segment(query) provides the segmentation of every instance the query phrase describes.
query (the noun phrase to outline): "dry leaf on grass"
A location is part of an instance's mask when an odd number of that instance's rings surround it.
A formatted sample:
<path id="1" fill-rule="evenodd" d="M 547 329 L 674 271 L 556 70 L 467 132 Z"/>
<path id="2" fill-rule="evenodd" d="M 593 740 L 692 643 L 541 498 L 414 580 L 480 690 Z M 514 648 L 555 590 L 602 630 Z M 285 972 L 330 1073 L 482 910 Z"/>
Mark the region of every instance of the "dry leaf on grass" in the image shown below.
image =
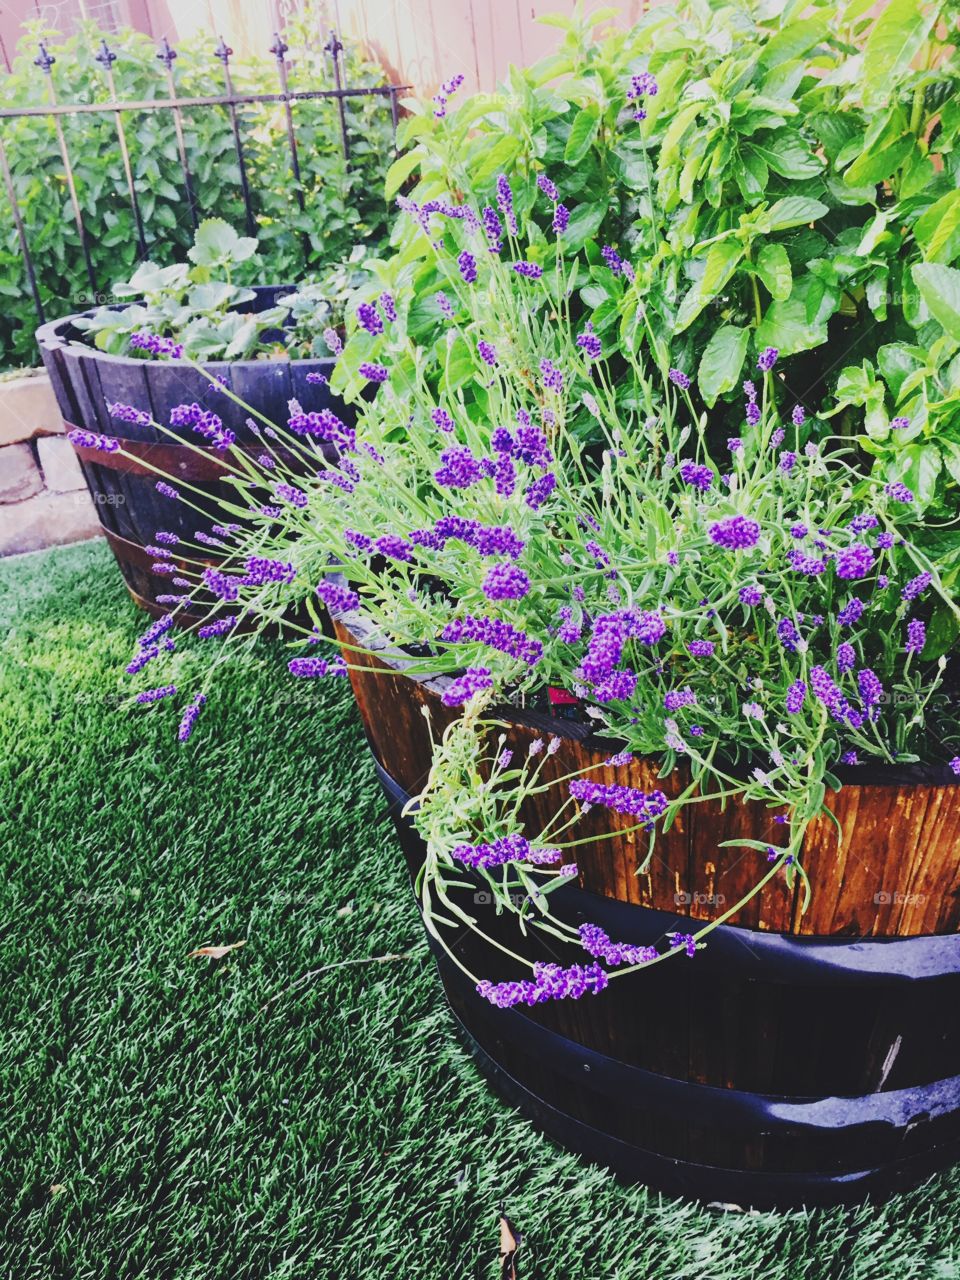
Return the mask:
<path id="1" fill-rule="evenodd" d="M 230 953 L 246 945 L 246 939 L 234 943 L 225 945 L 213 945 L 203 946 L 189 953 L 187 958 L 207 957 L 213 960 L 220 960 Z"/>
<path id="2" fill-rule="evenodd" d="M 516 1256 L 522 1237 L 510 1220 L 501 1213 L 499 1221 L 500 1239 L 500 1256 L 501 1280 L 518 1280 L 518 1274 L 516 1264 Z"/>

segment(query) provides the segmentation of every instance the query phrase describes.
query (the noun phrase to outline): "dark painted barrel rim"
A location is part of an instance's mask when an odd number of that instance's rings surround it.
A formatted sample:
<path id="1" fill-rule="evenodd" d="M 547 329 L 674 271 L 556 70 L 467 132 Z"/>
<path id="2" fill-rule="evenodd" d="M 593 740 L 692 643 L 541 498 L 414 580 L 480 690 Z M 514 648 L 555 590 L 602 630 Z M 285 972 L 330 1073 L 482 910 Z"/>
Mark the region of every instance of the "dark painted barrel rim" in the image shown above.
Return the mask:
<path id="1" fill-rule="evenodd" d="M 912 1186 L 960 1158 L 960 1138 L 950 1135 L 951 1122 L 960 1108 L 960 1076 L 909 1088 L 854 1096 L 807 1097 L 770 1095 L 693 1083 L 634 1066 L 581 1044 L 533 1019 L 521 1009 L 495 1010 L 479 994 L 430 933 L 426 934 L 446 992 L 456 992 L 470 1016 L 450 1006 L 458 1031 L 496 1091 L 556 1141 L 628 1181 L 643 1181 L 673 1193 L 706 1200 L 732 1200 L 768 1207 L 859 1202 L 868 1194 L 885 1195 Z M 736 1133 L 748 1128 L 777 1138 L 837 1137 L 838 1147 L 866 1133 L 881 1135 L 891 1150 L 890 1159 L 843 1171 L 801 1171 L 753 1170 L 698 1163 L 640 1147 L 573 1117 L 536 1092 L 536 1081 L 522 1082 L 497 1058 L 496 1042 L 501 1036 L 533 1061 L 543 1062 L 574 1090 L 587 1084 L 594 1093 L 635 1099 L 646 1108 L 681 1115 L 706 1127 Z M 728 971 L 745 962 L 763 966 L 765 978 L 808 981 L 817 965 L 821 980 L 837 983 L 960 975 L 960 937 L 870 941 L 866 943 L 751 934 L 749 949 L 744 947 L 744 930 L 722 925 L 715 932 L 713 961 Z M 557 889 L 552 900 L 562 909 L 578 902 L 591 918 L 641 942 L 662 934 L 666 914 L 631 904 L 612 903 L 571 885 Z M 403 809 L 410 797 L 374 758 L 374 764 L 411 869 L 422 863 L 426 848 Z M 931 1146 L 907 1156 L 898 1153 L 900 1140 L 919 1124 L 930 1127 Z M 856 964 L 867 952 L 894 961 L 897 971 L 864 969 Z M 942 963 L 938 974 L 916 965 L 919 956 L 930 962 L 936 950 Z"/>
<path id="2" fill-rule="evenodd" d="M 856 766 L 834 764 L 831 772 L 845 786 L 959 786 L 960 778 L 947 766 L 931 766 L 919 764 L 890 765 L 873 762 Z M 519 727 L 576 741 L 588 749 L 609 753 L 619 749 L 619 744 L 598 734 L 586 720 L 566 720 L 540 712 L 520 709 L 509 705 L 491 707 L 491 717 L 509 721 Z M 454 680 L 451 676 L 430 677 L 408 672 L 404 659 L 387 655 L 388 647 L 361 609 L 336 614 L 334 618 L 351 631 L 364 647 L 375 653 L 379 661 L 396 673 L 412 680 L 440 698 Z M 730 769 L 738 775 L 747 776 L 749 766 L 741 764 Z M 654 766 L 659 764 L 658 757 L 644 757 Z"/>
<path id="3" fill-rule="evenodd" d="M 99 361 L 110 364 L 143 366 L 152 362 L 128 356 L 120 356 L 102 351 L 82 339 L 75 330 L 75 336 L 65 331 L 75 327 L 75 320 L 93 317 L 100 308 L 92 308 L 56 320 L 48 321 L 36 329 L 35 336 L 38 346 L 50 351 L 71 347 L 79 347 Z M 242 313 L 246 310 L 259 311 L 268 308 L 277 298 L 296 291 L 297 285 L 251 285 L 257 296 L 248 304 L 242 304 L 237 310 Z M 271 362 L 263 360 L 223 361 L 203 361 L 203 368 L 215 374 L 231 369 L 266 366 Z M 298 369 L 331 367 L 335 362 L 334 356 L 295 359 L 279 362 Z M 109 305 L 111 310 L 123 310 L 131 301 Z"/>

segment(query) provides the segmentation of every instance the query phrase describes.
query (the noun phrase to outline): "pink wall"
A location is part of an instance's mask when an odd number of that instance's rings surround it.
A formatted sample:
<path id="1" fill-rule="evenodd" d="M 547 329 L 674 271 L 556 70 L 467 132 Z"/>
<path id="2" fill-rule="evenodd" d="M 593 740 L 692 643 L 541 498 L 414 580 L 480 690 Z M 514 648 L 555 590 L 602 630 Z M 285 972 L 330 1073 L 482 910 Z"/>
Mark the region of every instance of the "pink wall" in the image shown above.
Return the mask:
<path id="1" fill-rule="evenodd" d="M 424 93 L 432 93 L 440 82 L 459 72 L 466 76 L 465 91 L 491 91 L 504 76 L 511 63 L 526 65 L 554 51 L 562 33 L 536 22 L 540 15 L 573 10 L 570 0 L 337 0 L 336 7 L 345 36 L 363 42 L 394 77 Z M 642 0 L 619 0 L 620 22 L 631 23 L 650 5 Z M 606 0 L 586 0 L 587 12 L 606 7 Z"/>

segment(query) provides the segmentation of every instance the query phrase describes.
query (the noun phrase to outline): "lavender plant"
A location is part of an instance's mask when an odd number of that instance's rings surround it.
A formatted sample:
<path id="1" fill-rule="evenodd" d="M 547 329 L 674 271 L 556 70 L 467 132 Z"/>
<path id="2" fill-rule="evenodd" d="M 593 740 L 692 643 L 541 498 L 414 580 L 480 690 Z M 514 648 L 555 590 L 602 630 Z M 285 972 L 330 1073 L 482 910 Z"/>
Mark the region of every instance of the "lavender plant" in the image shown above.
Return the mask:
<path id="1" fill-rule="evenodd" d="M 357 666 L 354 649 L 323 653 L 321 607 L 348 617 L 358 610 L 380 644 L 412 673 L 451 677 L 442 700 L 463 712 L 435 745 L 432 771 L 412 813 L 428 849 L 418 886 L 426 923 L 443 943 L 448 922 L 482 928 L 449 891 L 469 870 L 523 927 L 581 945 L 585 962 L 566 968 L 514 958 L 531 976 L 499 984 L 472 973 L 482 995 L 501 1006 L 597 992 L 619 974 L 698 950 L 706 935 L 742 904 L 691 934 L 670 934 L 663 949 L 626 946 L 591 925 L 574 932 L 551 909 L 551 892 L 575 871 L 576 823 L 588 806 L 630 816 L 632 831 L 651 844 L 683 808 L 710 801 L 761 802 L 776 809 L 783 835 L 778 845 L 741 841 L 759 859 L 756 891 L 777 875 L 804 882 L 803 836 L 845 764 L 922 762 L 960 770 L 960 733 L 949 695 L 956 679 L 956 644 L 930 645 L 926 629 L 936 606 L 960 619 L 954 594 L 917 538 L 916 497 L 903 482 L 877 478 L 857 448 L 783 396 L 775 348 L 763 348 L 743 389 L 738 434 L 717 440 L 688 371 L 673 363 L 664 335 L 649 327 L 636 279 L 624 270 L 624 288 L 636 291 L 614 384 L 603 341 L 590 323 L 571 316 L 570 284 L 580 263 L 565 245 L 561 190 L 543 173 L 538 190 L 557 230 L 533 259 L 521 253 L 521 222 L 509 179 L 500 174 L 486 204 L 405 205 L 431 250 L 442 291 L 446 388 L 439 400 L 426 371 L 433 357 L 410 334 L 411 290 L 386 291 L 356 309 L 362 359 L 346 373 L 372 390 L 351 427 L 329 410 L 292 403 L 285 427 L 250 416 L 263 451 L 239 451 L 216 413 L 186 404 L 173 417 L 219 449 L 232 468 L 233 498 L 222 504 L 215 540 L 225 559 L 216 570 L 203 563 L 209 538 L 188 544 L 158 530 L 155 570 L 171 579 L 170 613 L 148 627 L 127 670 L 154 683 L 136 694 L 138 703 L 177 700 L 190 665 L 171 636 L 177 611 L 208 601 L 211 615 L 197 635 L 214 646 L 207 678 L 183 690 L 178 737 L 187 742 L 244 622 L 257 626 L 286 618 L 308 647 L 288 663 L 294 678 L 327 677 Z M 569 690 L 612 744 L 615 767 L 638 755 L 659 759 L 664 778 L 682 763 L 690 784 L 675 793 L 599 783 L 588 769 L 545 782 L 541 762 L 559 743 L 535 744 L 528 758 L 514 762 L 497 736 L 505 708 L 542 702 L 551 685 Z M 523 829 L 524 799 L 550 791 L 554 812 L 542 831 Z M 157 489 L 208 514 L 207 496 L 161 479 Z M 116 450 L 118 441 L 82 433 L 84 445 Z M 290 622 L 291 605 L 306 611 L 309 623 Z M 137 406 L 112 405 L 114 415 L 142 414 Z M 638 357 L 641 333 L 654 359 Z"/>

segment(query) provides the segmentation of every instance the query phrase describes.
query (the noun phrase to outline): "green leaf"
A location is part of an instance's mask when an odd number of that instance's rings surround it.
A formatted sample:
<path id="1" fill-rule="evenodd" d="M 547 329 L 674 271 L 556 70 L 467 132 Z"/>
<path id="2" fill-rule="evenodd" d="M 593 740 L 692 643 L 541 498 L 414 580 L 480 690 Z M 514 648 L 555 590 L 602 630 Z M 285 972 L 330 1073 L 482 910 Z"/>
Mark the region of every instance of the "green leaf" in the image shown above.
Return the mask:
<path id="1" fill-rule="evenodd" d="M 829 31 L 829 17 L 825 13 L 815 17 L 790 23 L 771 38 L 761 52 L 758 62 L 762 68 L 769 69 L 802 56 L 823 40 Z"/>
<path id="2" fill-rule="evenodd" d="M 709 248 L 703 276 L 700 281 L 692 287 L 681 302 L 674 328 L 675 334 L 685 330 L 707 305 L 716 299 L 723 287 L 733 274 L 743 255 L 743 248 L 734 239 L 717 242 Z"/>
<path id="3" fill-rule="evenodd" d="M 571 214 L 567 229 L 563 234 L 562 241 L 565 251 L 572 252 L 578 251 L 586 241 L 594 236 L 601 226 L 607 211 L 607 201 L 580 204 Z"/>
<path id="4" fill-rule="evenodd" d="M 597 134 L 599 123 L 599 108 L 596 103 L 591 103 L 589 106 L 579 111 L 573 122 L 564 152 L 564 162 L 571 165 L 578 165 L 588 153 Z"/>
<path id="5" fill-rule="evenodd" d="M 899 451 L 892 460 L 896 478 L 902 480 L 913 493 L 919 506 L 928 506 L 935 496 L 936 483 L 942 467 L 942 459 L 939 447 L 933 444 L 912 443 Z"/>
<path id="6" fill-rule="evenodd" d="M 951 337 L 960 342 L 960 270 L 937 263 L 918 263 L 912 267 L 913 279 L 930 313 Z"/>
<path id="7" fill-rule="evenodd" d="M 396 195 L 402 185 L 417 167 L 423 158 L 422 152 L 418 149 L 414 149 L 402 155 L 390 165 L 385 177 L 384 188 L 385 199 L 389 201 Z"/>
<path id="8" fill-rule="evenodd" d="M 786 229 L 815 222 L 829 212 L 828 207 L 816 199 L 797 196 L 790 196 L 776 202 L 765 214 L 763 221 L 767 230 L 774 231 Z"/>
<path id="9" fill-rule="evenodd" d="M 837 290 L 829 290 L 813 276 L 808 275 L 794 283 L 790 297 L 783 301 L 774 300 L 767 309 L 755 334 L 757 350 L 770 346 L 777 348 L 784 357 L 822 345 L 828 340 L 827 320 L 836 308 L 839 297 Z"/>
<path id="10" fill-rule="evenodd" d="M 738 383 L 749 340 L 749 330 L 731 325 L 724 325 L 714 333 L 704 352 L 699 365 L 697 384 L 701 394 L 708 406 L 713 407 L 719 395 L 734 389 Z"/>
<path id="11" fill-rule="evenodd" d="M 953 190 L 936 201 L 918 220 L 914 229 L 915 237 L 922 248 L 925 261 L 949 263 L 960 255 L 960 190 Z"/>
<path id="12" fill-rule="evenodd" d="M 768 244 L 761 250 L 756 263 L 757 273 L 773 298 L 782 301 L 789 297 L 792 286 L 792 275 L 790 263 L 785 248 L 779 244 Z"/>
<path id="13" fill-rule="evenodd" d="M 919 0 L 892 0 L 880 8 L 879 16 L 868 37 L 864 50 L 864 77 L 871 92 L 889 94 L 893 82 L 907 69 L 922 46 L 938 12 L 938 6 L 932 5 L 925 9 Z"/>
<path id="14" fill-rule="evenodd" d="M 748 149 L 763 159 L 770 169 L 782 176 L 791 179 L 802 179 L 819 175 L 823 164 L 797 134 L 782 132 L 767 137 L 762 141 L 752 140 Z"/>
<path id="15" fill-rule="evenodd" d="M 916 147 L 916 139 L 912 133 L 906 133 L 878 151 L 867 150 L 847 168 L 844 174 L 844 182 L 851 187 L 866 185 L 872 186 L 893 176 Z"/>

